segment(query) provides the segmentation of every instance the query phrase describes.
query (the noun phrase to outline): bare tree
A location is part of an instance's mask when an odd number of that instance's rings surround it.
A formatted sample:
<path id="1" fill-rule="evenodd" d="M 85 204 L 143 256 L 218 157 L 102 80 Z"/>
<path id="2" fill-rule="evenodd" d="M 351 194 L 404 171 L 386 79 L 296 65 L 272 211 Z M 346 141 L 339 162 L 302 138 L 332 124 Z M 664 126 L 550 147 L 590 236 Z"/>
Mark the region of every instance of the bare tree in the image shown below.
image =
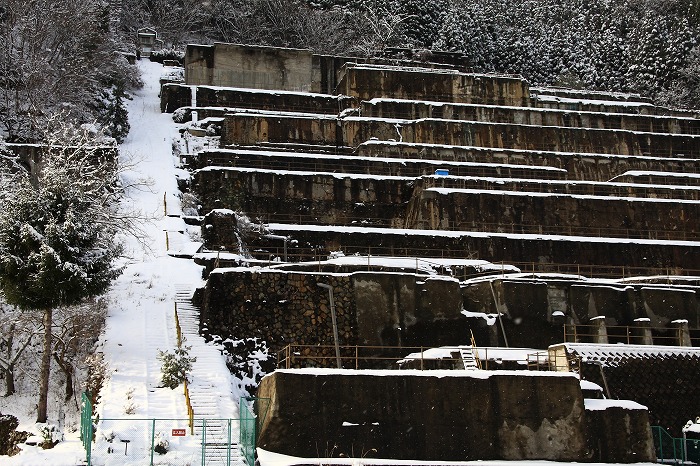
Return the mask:
<path id="1" fill-rule="evenodd" d="M 15 370 L 21 362 L 25 352 L 35 338 L 41 334 L 41 329 L 36 319 L 36 313 L 25 310 L 0 302 L 0 369 L 3 373 L 6 388 L 5 397 L 16 393 L 15 378 Z"/>
<path id="2" fill-rule="evenodd" d="M 106 314 L 106 303 L 102 300 L 92 300 L 75 306 L 57 308 L 53 320 L 54 329 L 52 331 L 54 342 L 52 356 L 64 376 L 65 382 L 65 402 L 70 401 L 74 395 L 74 378 L 76 370 L 76 364 L 86 359 L 103 328 Z"/>
<path id="3" fill-rule="evenodd" d="M 110 87 L 121 74 L 133 72 L 121 55 L 114 53 L 120 47 L 110 31 L 108 3 L 97 0 L 4 0 L 0 9 L 0 116 L 0 133 L 5 133 L 7 140 L 34 142 L 41 137 L 44 123 L 48 116 L 59 111 L 81 123 L 93 120 L 102 111 L 103 101 L 98 97 L 101 90 Z M 122 81 L 132 84 L 134 80 L 128 77 Z"/>

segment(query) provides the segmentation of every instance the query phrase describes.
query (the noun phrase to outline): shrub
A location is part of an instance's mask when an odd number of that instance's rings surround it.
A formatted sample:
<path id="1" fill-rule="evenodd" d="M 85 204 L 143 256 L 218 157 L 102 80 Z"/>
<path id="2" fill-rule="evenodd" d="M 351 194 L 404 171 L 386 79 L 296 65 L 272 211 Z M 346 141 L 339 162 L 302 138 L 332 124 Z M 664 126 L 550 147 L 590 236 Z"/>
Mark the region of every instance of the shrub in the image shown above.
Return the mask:
<path id="1" fill-rule="evenodd" d="M 185 53 L 172 48 L 170 49 L 164 49 L 152 51 L 150 54 L 150 61 L 154 62 L 163 63 L 164 60 L 175 60 L 182 64 L 184 57 Z"/>
<path id="2" fill-rule="evenodd" d="M 161 371 L 162 375 L 161 382 L 162 386 L 174 389 L 178 387 L 183 382 L 188 380 L 188 373 L 192 368 L 192 363 L 196 362 L 196 358 L 189 356 L 190 345 L 174 349 L 174 353 L 159 351 L 158 358 L 162 364 Z"/>

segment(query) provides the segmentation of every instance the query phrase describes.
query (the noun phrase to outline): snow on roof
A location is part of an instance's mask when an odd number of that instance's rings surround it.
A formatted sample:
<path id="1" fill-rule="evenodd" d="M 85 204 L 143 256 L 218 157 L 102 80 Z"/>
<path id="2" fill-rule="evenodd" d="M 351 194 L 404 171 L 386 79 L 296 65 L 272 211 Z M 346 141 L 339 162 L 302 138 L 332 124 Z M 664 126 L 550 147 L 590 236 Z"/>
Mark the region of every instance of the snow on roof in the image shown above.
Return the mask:
<path id="1" fill-rule="evenodd" d="M 355 457 L 331 458 L 327 456 L 318 458 L 301 458 L 268 451 L 262 448 L 257 447 L 258 459 L 261 466 L 286 466 L 309 465 L 331 465 L 354 466 L 360 464 L 370 466 L 505 466 L 510 465 L 517 466 L 570 466 L 575 463 L 544 460 L 511 461 L 495 460 L 451 461 L 435 461 L 404 460 L 387 458 L 373 458 L 367 455 Z M 606 466 L 613 463 L 592 463 L 586 462 L 586 466 Z M 657 466 L 657 463 L 635 463 L 636 466 Z"/>
<path id="2" fill-rule="evenodd" d="M 547 126 L 531 124 L 495 122 L 487 122 L 475 120 L 458 120 L 438 118 L 421 118 L 408 121 L 416 123 L 431 122 L 445 122 L 466 123 L 476 125 L 502 127 L 516 126 L 536 131 L 544 127 L 548 129 L 569 130 L 573 130 L 600 133 L 626 133 L 638 136 L 664 135 L 670 137 L 680 137 L 700 140 L 700 135 L 692 134 L 681 134 L 665 132 L 660 132 L 654 133 L 647 131 L 639 131 L 624 129 L 611 129 L 588 127 L 583 128 L 579 127 L 572 127 L 555 125 Z M 369 120 L 375 121 L 378 119 L 370 118 Z"/>
<path id="3" fill-rule="evenodd" d="M 539 179 L 508 177 L 478 176 L 440 175 L 425 175 L 425 177 L 439 179 L 443 180 L 447 179 L 488 181 L 500 184 L 511 183 L 542 184 L 566 186 L 599 186 L 609 188 L 611 187 L 616 188 L 664 189 L 684 191 L 691 191 L 700 190 L 700 185 L 696 186 L 680 185 L 674 184 L 666 185 L 655 183 L 645 183 L 621 182 L 613 183 L 609 181 L 605 182 L 600 181 L 580 180 L 554 179 Z M 536 168 L 532 166 L 514 165 L 509 165 L 519 168 L 525 167 Z M 505 164 L 494 164 L 492 165 L 503 167 L 510 166 Z M 565 168 L 560 170 L 566 172 Z M 609 196 L 604 197 L 609 198 Z"/>
<path id="4" fill-rule="evenodd" d="M 650 345 L 608 344 L 568 343 L 564 343 L 550 346 L 550 349 L 556 348 L 565 347 L 567 352 L 581 357 L 583 362 L 598 362 L 607 367 L 617 367 L 623 360 L 634 359 L 664 358 L 671 356 L 689 356 L 695 358 L 700 358 L 700 348 L 672 346 Z"/>
<path id="5" fill-rule="evenodd" d="M 578 103 L 583 104 L 589 104 L 609 106 L 628 107 L 655 107 L 654 105 L 646 102 L 634 101 L 601 100 L 571 97 L 562 97 L 554 95 L 542 94 L 537 94 L 535 99 L 540 101 L 547 102 L 567 103 L 576 104 Z"/>
<path id="6" fill-rule="evenodd" d="M 647 410 L 647 407 L 636 402 L 629 400 L 598 399 L 587 399 L 584 399 L 585 410 L 589 411 L 601 411 L 610 408 L 620 408 L 628 410 Z"/>
<path id="7" fill-rule="evenodd" d="M 479 238 L 506 238 L 515 240 L 534 241 L 540 240 L 549 241 L 562 241 L 587 243 L 649 244 L 694 247 L 700 247 L 700 242 L 676 240 L 655 240 L 635 238 L 572 236 L 559 235 L 507 233 L 493 232 L 459 231 L 388 228 L 353 226 L 342 226 L 338 225 L 333 227 L 334 232 L 342 234 L 354 233 L 411 236 L 447 237 L 454 238 L 472 237 Z M 328 231 L 328 225 L 269 223 L 267 226 L 270 231 L 275 232 L 311 231 Z"/>
<path id="8" fill-rule="evenodd" d="M 602 387 L 595 383 L 582 379 L 580 381 L 580 385 L 582 390 L 590 390 L 601 391 L 602 393 Z"/>
<path id="9" fill-rule="evenodd" d="M 456 69 L 442 68 L 436 68 L 412 66 L 389 65 L 362 63 L 347 63 L 347 68 L 352 69 L 373 70 L 418 73 L 444 74 L 455 75 L 465 75 Z M 480 76 L 482 75 L 470 74 L 474 76 Z"/>
<path id="10" fill-rule="evenodd" d="M 328 120 L 336 120 L 340 118 L 335 114 L 314 113 L 310 112 L 306 113 L 302 112 L 266 110 L 260 109 L 238 108 L 233 107 L 229 113 L 226 113 L 227 116 L 256 116 L 273 117 L 288 118 L 305 119 Z"/>
<path id="11" fill-rule="evenodd" d="M 683 432 L 688 432 L 699 433 L 700 435 L 700 418 L 697 418 L 695 423 L 691 420 L 689 420 L 687 424 L 682 428 Z"/>
<path id="12" fill-rule="evenodd" d="M 356 265 L 367 266 L 368 262 L 372 265 L 380 265 L 388 267 L 423 271 L 431 274 L 435 274 L 435 267 L 455 267 L 459 266 L 468 267 L 472 267 L 478 270 L 501 270 L 503 267 L 485 260 L 452 258 L 409 257 L 372 256 L 362 255 L 344 255 L 340 256 L 335 256 L 322 262 L 322 264 L 327 264 L 343 266 L 344 265 L 354 266 Z M 518 270 L 516 267 L 508 266 L 513 270 Z M 314 261 L 313 264 L 318 264 L 318 261 Z M 293 265 L 298 265 L 301 263 L 296 263 Z"/>

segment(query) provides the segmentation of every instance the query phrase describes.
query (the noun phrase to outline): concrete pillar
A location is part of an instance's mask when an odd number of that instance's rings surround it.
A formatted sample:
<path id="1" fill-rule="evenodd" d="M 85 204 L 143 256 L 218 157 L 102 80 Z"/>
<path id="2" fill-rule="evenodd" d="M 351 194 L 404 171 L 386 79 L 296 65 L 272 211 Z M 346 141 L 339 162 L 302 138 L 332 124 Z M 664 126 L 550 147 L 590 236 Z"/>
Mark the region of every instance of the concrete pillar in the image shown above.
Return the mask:
<path id="1" fill-rule="evenodd" d="M 599 344 L 606 344 L 609 342 L 608 339 L 607 330 L 605 320 L 605 316 L 597 316 L 590 319 L 592 328 L 593 342 Z"/>
<path id="2" fill-rule="evenodd" d="M 634 320 L 634 326 L 632 329 L 634 339 L 632 340 L 636 344 L 649 345 L 653 344 L 651 329 L 650 320 L 649 318 L 638 318 Z"/>
<path id="3" fill-rule="evenodd" d="M 678 346 L 692 346 L 689 329 L 689 325 L 687 320 L 683 319 L 679 319 L 671 322 L 674 329 L 676 329 L 676 334 L 677 342 Z"/>

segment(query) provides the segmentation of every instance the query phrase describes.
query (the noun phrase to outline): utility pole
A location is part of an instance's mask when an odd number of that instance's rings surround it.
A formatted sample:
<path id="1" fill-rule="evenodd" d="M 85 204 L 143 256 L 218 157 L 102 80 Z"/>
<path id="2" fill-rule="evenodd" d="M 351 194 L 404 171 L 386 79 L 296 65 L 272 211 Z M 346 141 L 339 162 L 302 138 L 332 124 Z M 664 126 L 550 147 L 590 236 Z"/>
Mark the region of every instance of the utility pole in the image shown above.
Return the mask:
<path id="1" fill-rule="evenodd" d="M 328 290 L 331 309 L 331 313 L 333 330 L 335 350 L 337 365 L 338 369 L 342 369 L 339 347 L 336 314 L 334 302 L 333 286 L 322 283 L 317 283 L 318 286 Z"/>

